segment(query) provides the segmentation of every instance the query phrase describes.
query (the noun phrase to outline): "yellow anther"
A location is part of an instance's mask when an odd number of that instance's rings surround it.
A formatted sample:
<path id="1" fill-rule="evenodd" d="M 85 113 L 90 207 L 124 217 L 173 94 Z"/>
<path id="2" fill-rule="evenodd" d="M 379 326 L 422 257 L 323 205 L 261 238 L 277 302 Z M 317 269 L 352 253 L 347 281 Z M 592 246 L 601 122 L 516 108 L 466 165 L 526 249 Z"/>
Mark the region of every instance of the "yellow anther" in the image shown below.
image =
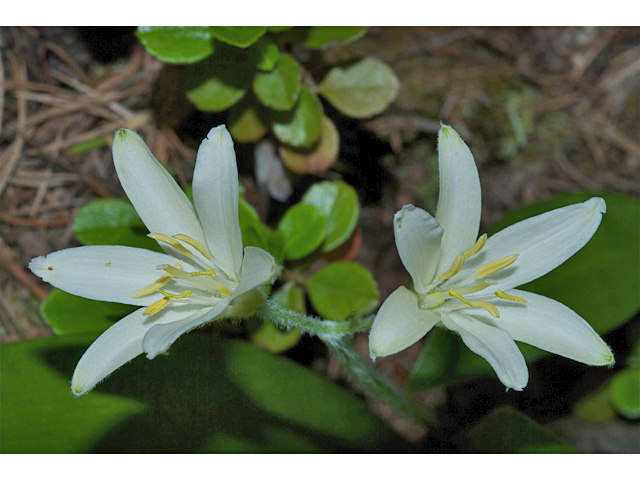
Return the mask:
<path id="1" fill-rule="evenodd" d="M 491 285 L 495 283 L 496 282 L 486 281 L 486 280 L 482 282 L 475 285 L 470 286 L 461 288 L 458 291 L 459 294 L 466 295 L 471 294 L 483 290 Z"/>
<path id="2" fill-rule="evenodd" d="M 169 300 L 167 297 L 163 297 L 163 298 L 155 302 L 147 307 L 143 313 L 144 316 L 152 315 L 160 311 L 161 310 L 168 304 Z"/>
<path id="3" fill-rule="evenodd" d="M 524 299 L 513 295 L 507 294 L 501 290 L 497 290 L 494 292 L 497 297 L 504 299 L 522 303 L 526 303 L 528 302 Z"/>
<path id="4" fill-rule="evenodd" d="M 172 237 L 178 240 L 180 240 L 188 244 L 194 248 L 203 255 L 206 259 L 211 260 L 211 255 L 207 249 L 199 242 L 191 237 L 183 234 L 177 234 Z"/>
<path id="5" fill-rule="evenodd" d="M 453 289 L 449 289 L 449 295 L 463 302 L 468 306 L 471 307 L 473 306 L 472 302 L 471 302 L 466 299 L 460 294 L 454 290 Z"/>
<path id="6" fill-rule="evenodd" d="M 476 302 L 471 302 L 473 307 L 483 308 L 484 309 L 494 317 L 499 319 L 500 315 L 498 309 L 492 304 L 490 302 L 482 301 L 474 301 Z"/>
<path id="7" fill-rule="evenodd" d="M 447 280 L 457 274 L 461 269 L 465 258 L 464 254 L 460 254 L 462 255 L 457 256 L 449 269 L 441 274 L 438 278 L 441 281 Z"/>
<path id="8" fill-rule="evenodd" d="M 487 239 L 487 235 L 486 233 L 481 236 L 478 239 L 474 245 L 468 250 L 464 252 L 464 258 L 467 259 L 472 256 L 479 252 L 485 246 Z"/>
<path id="9" fill-rule="evenodd" d="M 510 255 L 492 262 L 488 263 L 481 267 L 476 270 L 476 278 L 481 279 L 493 274 L 509 266 L 514 263 L 518 256 L 519 255 Z"/>
<path id="10" fill-rule="evenodd" d="M 499 318 L 499 313 L 496 307 L 490 303 L 485 301 L 474 301 L 472 302 L 463 297 L 461 294 L 452 289 L 449 289 L 449 295 L 465 303 L 468 307 L 475 308 L 482 308 L 491 314 L 494 318 Z"/>
<path id="11" fill-rule="evenodd" d="M 153 293 L 168 283 L 172 279 L 174 275 L 168 273 L 164 273 L 166 274 L 161 275 L 158 279 L 149 285 L 135 292 L 132 296 L 132 298 L 139 298 Z M 183 262 L 179 261 L 174 268 L 179 269 L 181 268 Z"/>
<path id="12" fill-rule="evenodd" d="M 212 269 L 211 269 L 204 271 L 190 272 L 189 275 L 192 276 L 209 276 L 216 277 L 216 274 L 214 270 Z"/>
<path id="13" fill-rule="evenodd" d="M 166 272 L 186 281 L 190 281 L 196 285 L 198 284 L 193 282 L 204 282 L 206 279 L 206 284 L 201 285 L 206 288 L 213 288 L 217 290 L 223 298 L 232 295 L 228 288 L 223 284 L 211 278 L 203 279 L 202 280 L 193 278 L 190 273 L 182 271 L 168 265 L 164 265 L 163 268 Z"/>
<path id="14" fill-rule="evenodd" d="M 161 293 L 166 297 L 164 298 L 173 299 L 182 299 L 191 297 L 192 293 L 191 291 L 187 290 L 186 290 L 179 294 L 173 294 L 165 291 L 159 290 L 159 293 Z"/>
<path id="15" fill-rule="evenodd" d="M 173 238 L 163 234 L 157 233 L 151 233 L 147 236 L 154 239 L 165 243 L 171 246 L 179 252 L 189 257 L 190 258 L 194 258 L 194 254 L 190 251 L 179 242 Z"/>

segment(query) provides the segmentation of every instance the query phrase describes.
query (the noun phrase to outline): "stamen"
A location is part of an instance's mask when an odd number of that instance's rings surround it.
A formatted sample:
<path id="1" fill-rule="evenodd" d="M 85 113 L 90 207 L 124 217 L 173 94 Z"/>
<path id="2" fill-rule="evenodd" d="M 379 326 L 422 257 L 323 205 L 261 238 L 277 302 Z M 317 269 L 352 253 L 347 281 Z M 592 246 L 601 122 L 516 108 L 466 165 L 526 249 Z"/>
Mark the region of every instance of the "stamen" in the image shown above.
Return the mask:
<path id="1" fill-rule="evenodd" d="M 191 291 L 187 290 L 184 291 L 180 294 L 174 294 L 160 290 L 158 291 L 163 294 L 165 298 L 172 299 L 182 299 L 191 297 L 192 293 Z"/>
<path id="2" fill-rule="evenodd" d="M 176 240 L 166 235 L 158 233 L 151 233 L 147 236 L 154 239 L 168 244 L 181 253 L 192 259 L 194 258 L 194 254 Z"/>
<path id="3" fill-rule="evenodd" d="M 457 256 L 449 269 L 441 274 L 438 278 L 441 281 L 447 280 L 457 274 L 461 269 L 465 258 L 465 254 L 460 254 L 462 255 Z"/>
<path id="4" fill-rule="evenodd" d="M 218 291 L 223 298 L 232 295 L 228 288 L 223 284 L 211 278 L 202 279 L 194 278 L 188 273 L 177 269 L 168 265 L 162 265 L 163 269 L 168 273 L 173 275 L 185 281 L 185 283 L 190 283 L 202 289 L 212 288 Z"/>
<path id="5" fill-rule="evenodd" d="M 468 287 L 460 288 L 458 289 L 458 293 L 463 294 L 461 295 L 466 295 L 478 292 L 496 283 L 496 282 L 486 280 L 482 282 Z"/>
<path id="6" fill-rule="evenodd" d="M 209 276 L 216 277 L 216 274 L 213 268 L 205 271 L 190 272 L 189 275 L 192 276 Z"/>
<path id="7" fill-rule="evenodd" d="M 519 297 L 504 293 L 504 292 L 500 290 L 497 290 L 494 292 L 497 297 L 500 298 L 517 302 L 523 303 L 527 303 L 528 302 L 524 299 Z"/>
<path id="8" fill-rule="evenodd" d="M 163 298 L 155 302 L 147 307 L 143 313 L 144 316 L 152 315 L 160 311 L 161 310 L 168 304 L 169 300 L 167 297 L 163 297 Z"/>
<path id="9" fill-rule="evenodd" d="M 464 252 L 464 259 L 467 259 L 479 252 L 484 246 L 486 243 L 488 235 L 486 233 L 479 237 L 475 244 L 468 250 Z"/>
<path id="10" fill-rule="evenodd" d="M 484 309 L 494 317 L 499 319 L 500 315 L 498 309 L 492 304 L 490 302 L 482 301 L 474 301 L 476 302 L 472 302 L 472 306 L 475 307 L 483 308 Z"/>
<path id="11" fill-rule="evenodd" d="M 168 283 L 172 279 L 174 275 L 166 273 L 161 276 L 155 281 L 149 285 L 135 292 L 132 296 L 132 298 L 139 298 L 153 293 Z M 179 261 L 174 268 L 181 269 L 183 262 Z"/>
<path id="12" fill-rule="evenodd" d="M 478 279 L 482 279 L 507 267 L 514 263 L 518 256 L 519 255 L 510 255 L 501 259 L 488 263 L 481 267 L 476 270 L 476 276 Z"/>
<path id="13" fill-rule="evenodd" d="M 211 255 L 207 249 L 199 242 L 191 237 L 183 234 L 177 234 L 172 237 L 178 240 L 180 240 L 188 244 L 194 248 L 200 253 L 208 260 L 211 260 Z"/>
<path id="14" fill-rule="evenodd" d="M 460 294 L 454 290 L 450 288 L 448 292 L 450 296 L 455 298 L 463 302 L 468 306 L 471 307 L 473 306 L 472 302 L 471 302 L 466 299 Z"/>
<path id="15" fill-rule="evenodd" d="M 496 307 L 492 304 L 488 302 L 484 301 L 475 301 L 471 302 L 466 299 L 459 293 L 452 289 L 449 289 L 449 295 L 465 303 L 468 307 L 475 308 L 483 308 L 495 318 L 499 318 L 499 313 Z"/>

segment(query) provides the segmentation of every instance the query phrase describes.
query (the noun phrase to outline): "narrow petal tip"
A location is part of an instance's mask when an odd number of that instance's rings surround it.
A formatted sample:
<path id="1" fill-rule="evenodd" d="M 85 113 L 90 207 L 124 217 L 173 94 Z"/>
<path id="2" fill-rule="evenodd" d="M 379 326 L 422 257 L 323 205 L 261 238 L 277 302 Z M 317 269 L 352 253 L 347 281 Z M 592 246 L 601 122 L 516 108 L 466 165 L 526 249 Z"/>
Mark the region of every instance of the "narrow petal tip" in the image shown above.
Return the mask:
<path id="1" fill-rule="evenodd" d="M 605 200 L 599 197 L 594 197 L 584 202 L 585 207 L 586 207 L 594 214 L 598 213 L 602 214 L 606 213 L 606 204 Z"/>

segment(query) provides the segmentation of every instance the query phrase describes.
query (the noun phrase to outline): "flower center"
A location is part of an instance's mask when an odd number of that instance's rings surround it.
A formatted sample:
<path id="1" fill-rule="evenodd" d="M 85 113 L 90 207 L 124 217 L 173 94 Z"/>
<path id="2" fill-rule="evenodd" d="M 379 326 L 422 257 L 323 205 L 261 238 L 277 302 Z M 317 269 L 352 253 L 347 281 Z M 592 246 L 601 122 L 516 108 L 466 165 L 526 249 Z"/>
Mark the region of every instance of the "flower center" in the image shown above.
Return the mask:
<path id="1" fill-rule="evenodd" d="M 190 272 L 182 270 L 184 260 L 181 260 L 174 265 L 162 264 L 155 267 L 164 272 L 159 278 L 150 284 L 134 292 L 132 298 L 140 298 L 158 292 L 164 296 L 146 308 L 143 315 L 152 315 L 160 311 L 168 305 L 170 301 L 183 302 L 187 301 L 209 305 L 214 305 L 222 298 L 232 295 L 230 288 L 234 283 L 227 279 L 214 280 L 217 276 L 211 260 L 211 254 L 200 242 L 186 235 L 178 234 L 171 237 L 157 233 L 151 233 L 147 236 L 171 246 L 178 254 L 188 258 L 191 262 L 196 264 L 201 270 Z M 186 289 L 179 293 L 172 293 L 160 289 L 172 281 L 176 284 L 172 286 L 188 287 L 193 290 Z M 201 255 L 202 259 L 195 255 L 194 251 Z M 189 250 L 187 246 L 191 247 L 195 251 Z"/>
<path id="2" fill-rule="evenodd" d="M 499 312 L 495 305 L 488 301 L 474 301 L 467 299 L 465 295 L 476 293 L 496 284 L 495 280 L 487 278 L 513 264 L 519 255 L 510 255 L 488 263 L 476 269 L 473 275 L 457 281 L 452 280 L 461 270 L 465 261 L 482 250 L 486 243 L 487 234 L 483 234 L 471 248 L 455 258 L 450 268 L 437 277 L 437 281 L 429 287 L 428 292 L 419 299 L 418 305 L 420 309 L 434 309 L 446 305 L 447 309 L 454 310 L 465 308 L 483 308 L 494 317 L 499 318 Z M 494 295 L 499 298 L 517 302 L 526 303 L 525 299 L 505 293 L 500 290 L 495 290 Z"/>

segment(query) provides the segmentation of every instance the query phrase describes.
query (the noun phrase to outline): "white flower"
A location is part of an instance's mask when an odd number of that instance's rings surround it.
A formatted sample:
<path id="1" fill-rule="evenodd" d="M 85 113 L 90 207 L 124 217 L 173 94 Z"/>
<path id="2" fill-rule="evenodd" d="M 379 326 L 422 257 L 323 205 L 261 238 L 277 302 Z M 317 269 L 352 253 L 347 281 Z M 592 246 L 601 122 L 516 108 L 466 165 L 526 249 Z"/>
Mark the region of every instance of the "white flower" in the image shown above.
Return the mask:
<path id="1" fill-rule="evenodd" d="M 76 367 L 72 381 L 72 391 L 77 396 L 86 393 L 109 374 L 143 352 L 151 359 L 165 352 L 180 335 L 216 318 L 242 316 L 259 305 L 264 296 L 256 288 L 272 280 L 275 269 L 274 259 L 262 249 L 253 247 L 243 248 L 238 216 L 239 190 L 236 160 L 231 137 L 224 126 L 213 128 L 199 148 L 193 179 L 193 193 L 195 208 L 167 171 L 153 156 L 140 137 L 133 131 L 122 129 L 117 132 L 113 144 L 114 163 L 123 188 L 150 232 L 149 236 L 157 240 L 167 254 L 123 246 L 86 246 L 64 250 L 33 259 L 29 266 L 32 272 L 51 284 L 72 294 L 96 300 L 136 305 L 141 308 L 117 322 L 100 336 L 87 350 Z"/>
<path id="2" fill-rule="evenodd" d="M 517 223 L 487 239 L 486 234 L 477 239 L 481 210 L 481 191 L 478 173 L 470 150 L 451 127 L 443 126 L 439 132 L 440 196 L 435 218 L 421 209 L 406 204 L 394 217 L 394 231 L 398 252 L 413 281 L 412 289 L 400 287 L 385 300 L 376 317 L 370 334 L 369 345 L 372 358 L 394 354 L 412 345 L 438 325 L 457 332 L 469 349 L 487 359 L 506 388 L 522 390 L 528 382 L 528 371 L 525 361 L 514 340 L 521 341 L 553 353 L 591 365 L 613 364 L 613 353 L 587 322 L 569 308 L 551 299 L 514 288 L 540 277 L 559 266 L 585 245 L 597 230 L 607 206 L 602 198 L 592 198 L 584 203 L 564 207 Z"/>

